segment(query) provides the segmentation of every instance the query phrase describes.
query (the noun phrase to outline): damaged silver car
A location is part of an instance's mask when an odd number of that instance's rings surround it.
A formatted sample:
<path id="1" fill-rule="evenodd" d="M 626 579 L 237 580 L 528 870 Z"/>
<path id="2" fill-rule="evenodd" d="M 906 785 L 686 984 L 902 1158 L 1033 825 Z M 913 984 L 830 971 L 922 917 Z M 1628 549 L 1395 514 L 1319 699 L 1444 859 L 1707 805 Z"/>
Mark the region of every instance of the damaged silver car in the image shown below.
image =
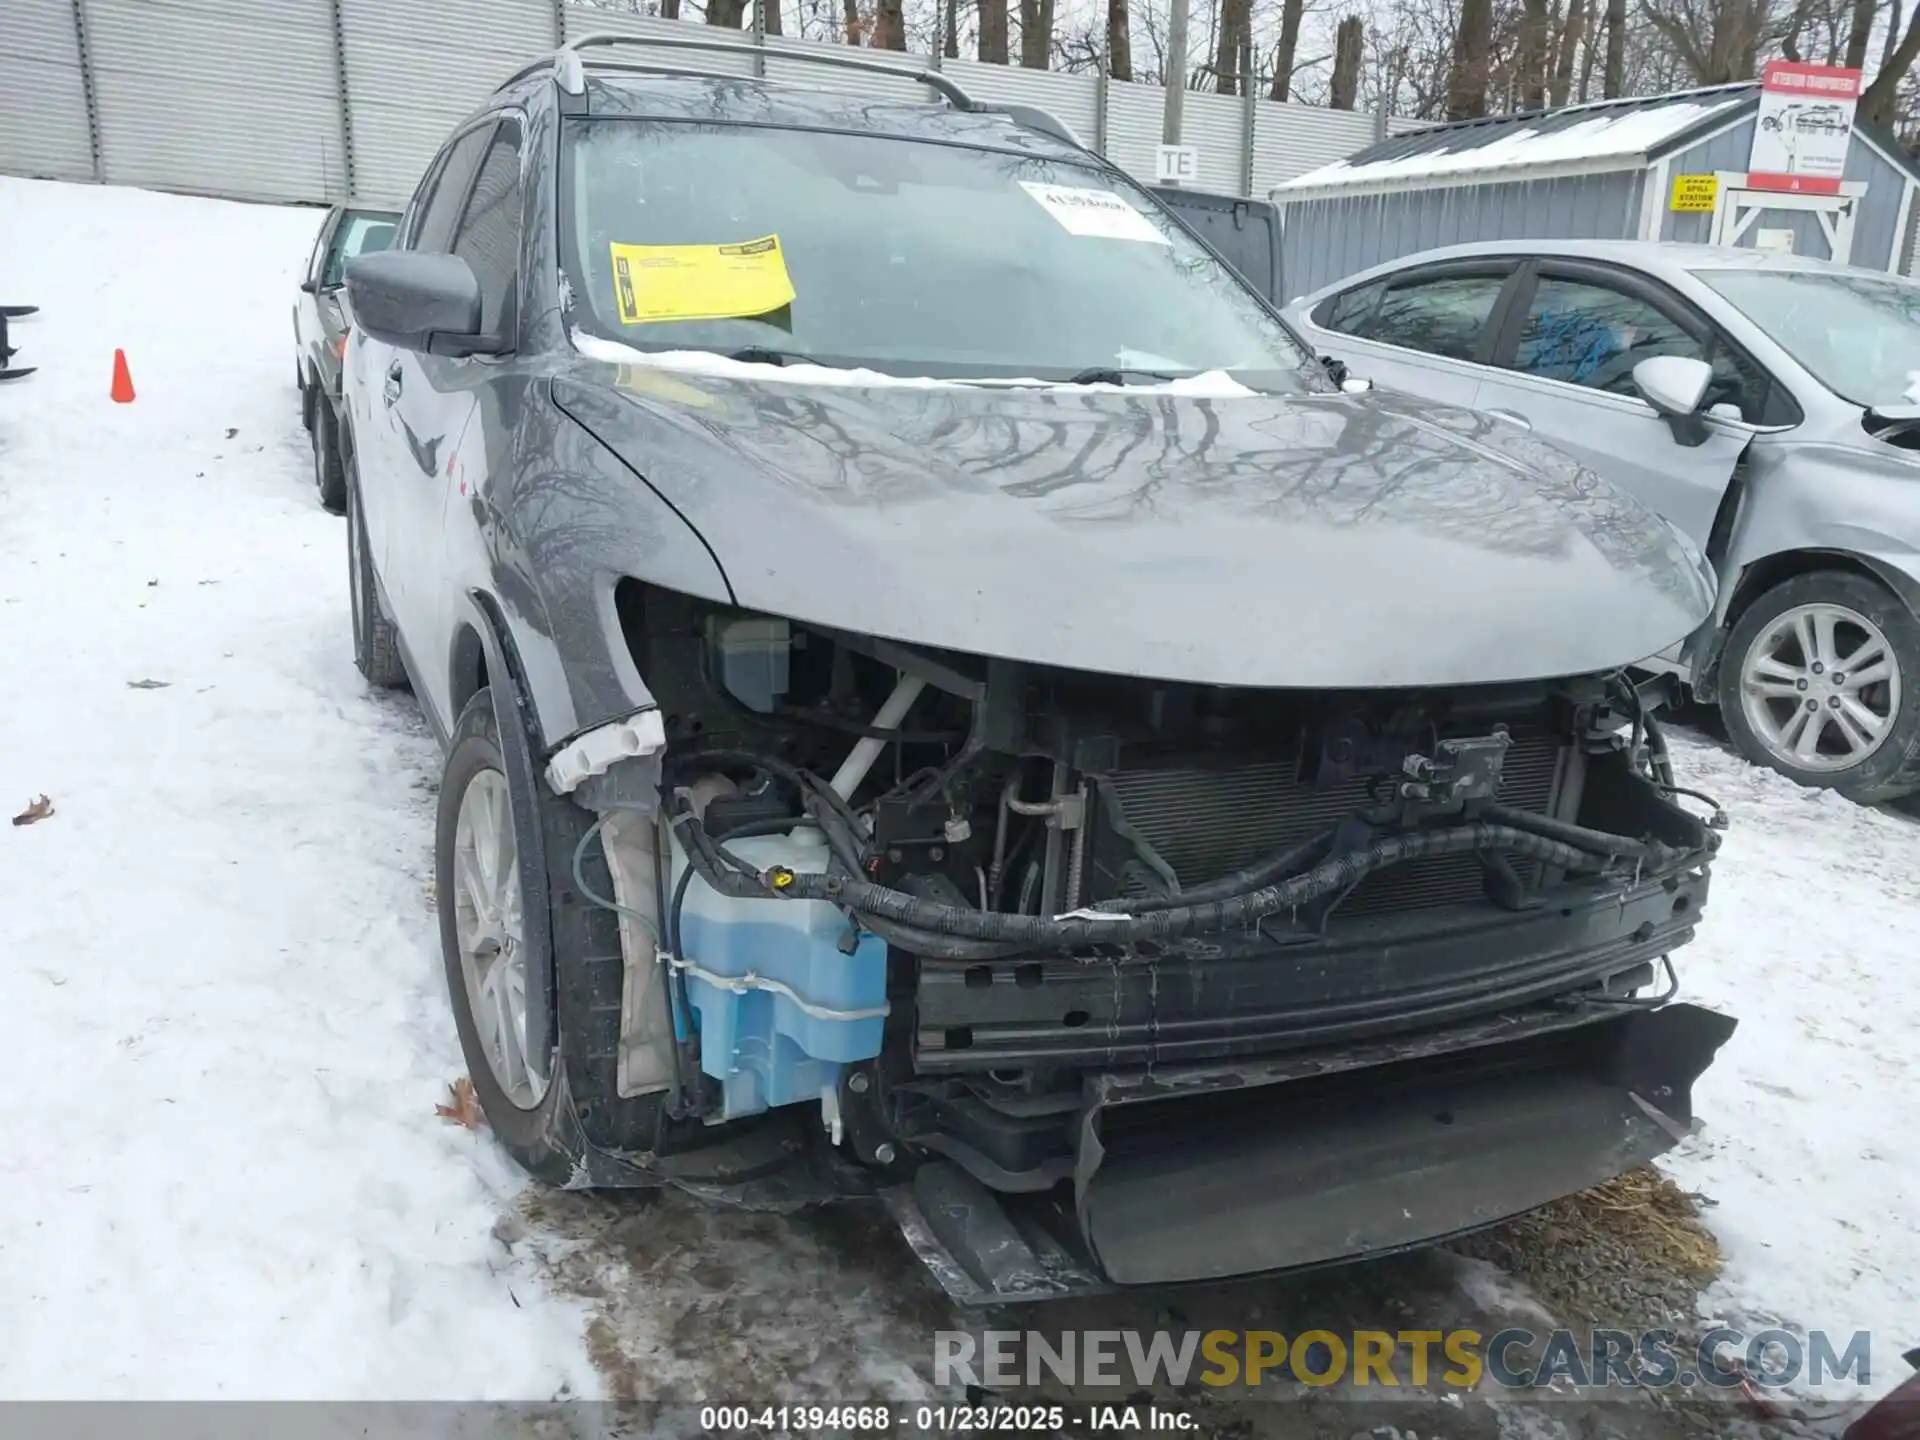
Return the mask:
<path id="1" fill-rule="evenodd" d="M 356 655 L 370 681 L 411 685 L 447 748 L 436 845 L 442 939 L 458 1030 L 492 1131 L 526 1169 L 560 1186 L 677 1186 L 724 1203 L 780 1209 L 847 1197 L 882 1201 L 949 1292 L 979 1302 L 1259 1273 L 1383 1253 L 1477 1227 L 1609 1177 L 1672 1145 L 1690 1122 L 1690 1090 L 1733 1022 L 1672 999 L 1670 954 L 1695 934 L 1718 836 L 1699 801 L 1676 789 L 1651 699 L 1623 671 L 1693 630 L 1712 605 L 1712 576 L 1671 526 L 1524 435 L 1471 412 L 1336 388 L 1282 322 L 1180 220 L 1044 113 L 977 102 L 946 78 L 850 54 L 830 63 L 918 79 L 935 102 L 883 101 L 699 70 L 729 41 L 586 38 L 515 76 L 442 147 L 387 251 L 349 266 L 348 523 Z"/>

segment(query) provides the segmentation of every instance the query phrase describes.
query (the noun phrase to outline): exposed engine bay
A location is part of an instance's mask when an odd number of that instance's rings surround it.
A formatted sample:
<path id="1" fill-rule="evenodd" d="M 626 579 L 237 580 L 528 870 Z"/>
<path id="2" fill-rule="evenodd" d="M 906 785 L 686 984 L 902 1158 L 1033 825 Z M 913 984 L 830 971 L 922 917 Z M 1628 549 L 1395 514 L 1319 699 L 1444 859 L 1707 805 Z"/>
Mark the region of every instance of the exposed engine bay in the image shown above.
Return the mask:
<path id="1" fill-rule="evenodd" d="M 1351 1259 L 1472 1229 L 1604 1179 L 1671 1145 L 1690 1120 L 1688 1092 L 1733 1023 L 1671 999 L 1671 952 L 1694 935 L 1722 819 L 1683 804 L 1640 690 L 1618 674 L 1448 690 L 1330 693 L 1175 684 L 933 651 L 720 607 L 628 581 L 615 593 L 620 627 L 658 708 L 658 753 L 584 768 L 575 797 L 595 810 L 613 895 L 585 893 L 620 912 L 628 980 L 620 1025 L 620 1094 L 659 1094 L 680 1136 L 778 1128 L 786 1157 L 807 1150 L 843 1192 L 878 1191 L 948 1291 L 966 1300 L 1031 1298 L 1120 1284 L 1181 1282 Z"/>

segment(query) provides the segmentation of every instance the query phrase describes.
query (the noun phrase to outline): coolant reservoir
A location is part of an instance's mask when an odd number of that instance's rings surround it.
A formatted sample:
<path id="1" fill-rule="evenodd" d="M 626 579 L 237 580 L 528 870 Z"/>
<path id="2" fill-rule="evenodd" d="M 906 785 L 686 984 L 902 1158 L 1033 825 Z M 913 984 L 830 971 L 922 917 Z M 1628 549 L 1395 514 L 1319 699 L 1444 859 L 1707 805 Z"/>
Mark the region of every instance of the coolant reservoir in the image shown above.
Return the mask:
<path id="1" fill-rule="evenodd" d="M 814 1101 L 836 1084 L 844 1064 L 876 1057 L 881 1050 L 886 986 L 886 944 L 878 937 L 864 933 L 850 956 L 839 949 L 850 927 L 844 914 L 828 902 L 721 896 L 696 875 L 689 883 L 680 914 L 680 950 L 691 967 L 685 983 L 700 1042 L 701 1070 L 723 1086 L 723 1118 L 732 1118 L 795 1102 Z M 729 851 L 759 871 L 781 865 L 797 872 L 824 873 L 830 856 L 826 840 L 817 830 L 803 826 L 786 835 L 723 841 Z M 676 886 L 687 860 L 676 840 L 673 851 L 673 879 Z M 699 973 L 745 981 L 744 994 Z M 777 981 L 807 1003 L 761 985 Z"/>

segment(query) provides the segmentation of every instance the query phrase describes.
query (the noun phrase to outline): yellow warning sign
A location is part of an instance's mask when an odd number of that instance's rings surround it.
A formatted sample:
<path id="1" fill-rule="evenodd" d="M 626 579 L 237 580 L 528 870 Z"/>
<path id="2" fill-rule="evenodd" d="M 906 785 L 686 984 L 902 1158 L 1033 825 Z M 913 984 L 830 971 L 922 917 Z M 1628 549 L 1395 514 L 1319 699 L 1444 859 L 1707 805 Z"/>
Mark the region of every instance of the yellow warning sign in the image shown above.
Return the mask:
<path id="1" fill-rule="evenodd" d="M 777 235 L 736 244 L 655 246 L 612 243 L 611 250 L 617 311 L 623 324 L 748 317 L 770 314 L 792 303 L 795 293 Z"/>
<path id="2" fill-rule="evenodd" d="M 1718 181 L 1714 174 L 1676 175 L 1673 179 L 1670 202 L 1670 210 L 1682 213 L 1710 213 L 1716 208 Z"/>

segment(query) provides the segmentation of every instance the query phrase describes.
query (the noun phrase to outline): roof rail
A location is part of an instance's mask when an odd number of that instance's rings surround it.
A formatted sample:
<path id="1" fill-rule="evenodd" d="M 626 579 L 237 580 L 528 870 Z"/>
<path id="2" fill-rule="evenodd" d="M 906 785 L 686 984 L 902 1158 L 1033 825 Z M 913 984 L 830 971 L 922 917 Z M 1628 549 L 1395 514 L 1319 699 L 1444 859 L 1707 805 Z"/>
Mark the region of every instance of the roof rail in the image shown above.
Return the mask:
<path id="1" fill-rule="evenodd" d="M 550 71 L 563 92 L 575 95 L 584 93 L 587 62 L 582 51 L 627 46 L 697 52 L 769 56 L 902 78 L 925 84 L 959 110 L 972 112 L 986 109 L 955 82 L 939 72 L 922 67 L 886 62 L 852 54 L 783 52 L 742 40 L 686 36 L 656 36 L 609 32 L 593 32 L 569 40 L 563 47 L 515 72 L 496 89 L 504 89 L 535 73 Z M 663 67 L 655 73 L 678 74 L 672 67 Z M 689 74 L 712 74 L 689 70 Z"/>

